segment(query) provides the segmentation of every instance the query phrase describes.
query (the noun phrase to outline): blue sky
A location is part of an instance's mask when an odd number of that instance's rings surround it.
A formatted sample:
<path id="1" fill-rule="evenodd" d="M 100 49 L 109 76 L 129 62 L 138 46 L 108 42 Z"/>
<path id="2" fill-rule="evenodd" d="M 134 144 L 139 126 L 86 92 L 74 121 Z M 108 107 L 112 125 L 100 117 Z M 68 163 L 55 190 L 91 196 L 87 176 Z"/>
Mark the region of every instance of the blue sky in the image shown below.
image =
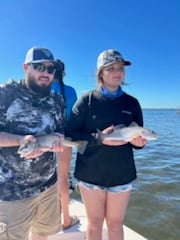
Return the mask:
<path id="1" fill-rule="evenodd" d="M 63 60 L 66 65 L 66 83 L 75 87 L 79 96 L 85 91 L 96 88 L 96 76 L 95 78 L 97 56 L 105 49 L 113 48 L 118 50 L 122 53 L 124 57 L 132 62 L 131 66 L 126 68 L 126 80 L 127 86 L 123 87 L 124 91 L 138 98 L 143 108 L 173 108 L 180 107 L 180 13 L 180 0 L 174 0 L 70 0 L 19 0 L 15 1 L 9 0 L 0 0 L 0 83 L 4 83 L 10 78 L 17 80 L 24 78 L 22 66 L 27 50 L 34 46 L 47 47 L 52 51 L 55 57 Z"/>

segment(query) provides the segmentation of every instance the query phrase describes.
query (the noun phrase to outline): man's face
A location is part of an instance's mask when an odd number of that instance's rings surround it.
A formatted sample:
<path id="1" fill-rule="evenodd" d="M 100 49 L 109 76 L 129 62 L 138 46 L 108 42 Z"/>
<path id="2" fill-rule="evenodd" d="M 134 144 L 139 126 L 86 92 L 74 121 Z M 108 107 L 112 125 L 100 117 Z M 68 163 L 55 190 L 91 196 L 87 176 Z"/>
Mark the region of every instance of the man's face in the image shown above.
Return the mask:
<path id="1" fill-rule="evenodd" d="M 51 84 L 54 78 L 55 68 L 53 63 L 51 62 L 40 62 L 42 63 L 37 63 L 25 64 L 24 67 L 26 74 L 26 83 L 29 88 L 38 93 L 45 96 L 49 94 L 51 89 Z"/>

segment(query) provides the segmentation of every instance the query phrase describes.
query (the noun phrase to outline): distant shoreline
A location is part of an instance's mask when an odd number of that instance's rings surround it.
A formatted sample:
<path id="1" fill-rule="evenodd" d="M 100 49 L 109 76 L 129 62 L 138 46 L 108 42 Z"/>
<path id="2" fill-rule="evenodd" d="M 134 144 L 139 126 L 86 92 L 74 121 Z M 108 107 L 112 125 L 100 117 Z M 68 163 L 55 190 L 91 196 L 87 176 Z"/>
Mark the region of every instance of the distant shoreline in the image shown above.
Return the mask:
<path id="1" fill-rule="evenodd" d="M 180 108 L 141 108 L 144 110 L 175 110 L 176 111 L 180 109 Z"/>

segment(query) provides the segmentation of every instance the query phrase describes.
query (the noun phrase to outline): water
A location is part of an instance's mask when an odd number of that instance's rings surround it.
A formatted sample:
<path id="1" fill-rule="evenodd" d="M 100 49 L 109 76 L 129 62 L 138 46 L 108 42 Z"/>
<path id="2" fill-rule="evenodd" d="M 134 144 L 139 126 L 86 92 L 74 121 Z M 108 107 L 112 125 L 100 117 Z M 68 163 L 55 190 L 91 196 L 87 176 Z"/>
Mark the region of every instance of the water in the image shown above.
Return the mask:
<path id="1" fill-rule="evenodd" d="M 135 151 L 135 160 L 137 169 L 138 177 L 135 182 L 124 224 L 138 232 L 150 240 L 180 240 L 180 161 L 180 115 L 174 110 L 143 110 L 144 122 L 145 127 L 149 128 L 157 132 L 159 136 L 158 140 L 149 142 L 144 149 L 138 150 Z M 77 199 L 80 195 L 76 195 Z M 75 153 L 73 158 L 75 158 Z"/>

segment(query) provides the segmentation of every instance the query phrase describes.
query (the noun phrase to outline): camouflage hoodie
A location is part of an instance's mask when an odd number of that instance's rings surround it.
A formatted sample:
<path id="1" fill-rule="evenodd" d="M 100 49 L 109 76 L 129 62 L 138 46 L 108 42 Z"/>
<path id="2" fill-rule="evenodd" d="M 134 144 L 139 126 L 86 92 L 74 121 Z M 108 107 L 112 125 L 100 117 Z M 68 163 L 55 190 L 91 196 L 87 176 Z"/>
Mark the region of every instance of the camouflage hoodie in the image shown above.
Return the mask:
<path id="1" fill-rule="evenodd" d="M 55 94 L 44 96 L 35 93 L 24 85 L 24 81 L 17 82 L 12 81 L 7 84 L 0 87 L 0 131 L 14 134 L 25 135 L 30 134 L 35 135 L 56 132 L 63 132 L 65 122 L 64 113 L 64 103 L 62 97 Z M 21 158 L 17 153 L 17 147 L 0 147 L 0 200 L 11 201 L 29 198 L 37 195 L 48 188 L 57 181 L 56 168 L 56 163 L 55 154 L 48 152 L 37 158 L 28 160 Z"/>

